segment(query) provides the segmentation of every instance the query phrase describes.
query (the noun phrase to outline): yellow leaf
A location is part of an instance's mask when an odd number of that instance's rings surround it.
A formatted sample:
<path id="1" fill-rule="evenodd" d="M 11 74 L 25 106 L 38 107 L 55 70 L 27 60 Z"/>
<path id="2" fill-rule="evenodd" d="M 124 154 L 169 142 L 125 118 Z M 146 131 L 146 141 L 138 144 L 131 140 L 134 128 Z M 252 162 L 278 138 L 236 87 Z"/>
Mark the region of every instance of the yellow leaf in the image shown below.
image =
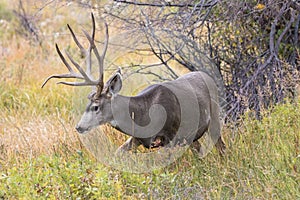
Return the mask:
<path id="1" fill-rule="evenodd" d="M 265 5 L 260 3 L 256 5 L 255 8 L 255 9 L 259 10 L 263 10 L 265 7 Z"/>

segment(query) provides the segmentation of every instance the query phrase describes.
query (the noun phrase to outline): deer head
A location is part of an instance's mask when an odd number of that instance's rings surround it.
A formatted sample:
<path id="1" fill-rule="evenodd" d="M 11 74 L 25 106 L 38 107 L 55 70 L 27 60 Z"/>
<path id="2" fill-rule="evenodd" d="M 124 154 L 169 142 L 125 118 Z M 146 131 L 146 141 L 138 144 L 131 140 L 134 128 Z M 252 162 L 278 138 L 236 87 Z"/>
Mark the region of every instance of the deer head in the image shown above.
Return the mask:
<path id="1" fill-rule="evenodd" d="M 111 104 L 112 99 L 117 95 L 120 90 L 122 86 L 121 70 L 118 70 L 106 83 L 100 93 L 99 90 L 90 93 L 88 97 L 89 101 L 89 102 L 84 113 L 76 127 L 76 129 L 79 133 L 83 133 L 87 132 L 93 128 L 94 127 L 104 124 L 108 122 L 113 122 L 113 114 Z"/>
<path id="2" fill-rule="evenodd" d="M 97 90 L 93 90 L 88 96 L 89 102 L 83 115 L 76 127 L 76 129 L 79 133 L 83 133 L 88 131 L 94 127 L 111 121 L 113 118 L 111 108 L 111 101 L 114 97 L 120 90 L 122 86 L 122 81 L 120 68 L 104 85 L 103 78 L 104 60 L 106 53 L 108 45 L 109 34 L 108 33 L 108 26 L 105 22 L 105 34 L 104 45 L 102 53 L 100 55 L 96 46 L 95 41 L 95 19 L 93 14 L 91 14 L 92 22 L 92 31 L 91 35 L 83 29 L 84 36 L 85 35 L 89 42 L 89 46 L 88 49 L 83 48 L 83 47 L 78 40 L 75 34 L 69 25 L 67 25 L 68 28 L 76 45 L 79 47 L 81 54 L 85 56 L 86 71 L 72 58 L 68 52 L 66 52 L 67 57 L 75 67 L 79 73 L 73 70 L 73 69 L 63 55 L 60 50 L 56 43 L 56 50 L 59 56 L 64 64 L 68 69 L 69 73 L 64 74 L 52 75 L 47 78 L 42 85 L 42 89 L 48 81 L 53 78 L 59 78 L 57 79 L 66 78 L 75 78 L 85 80 L 81 82 L 68 82 L 62 81 L 57 83 L 72 86 L 95 86 Z M 96 80 L 94 80 L 91 74 L 92 68 L 92 51 L 97 59 L 98 63 L 99 78 Z"/>

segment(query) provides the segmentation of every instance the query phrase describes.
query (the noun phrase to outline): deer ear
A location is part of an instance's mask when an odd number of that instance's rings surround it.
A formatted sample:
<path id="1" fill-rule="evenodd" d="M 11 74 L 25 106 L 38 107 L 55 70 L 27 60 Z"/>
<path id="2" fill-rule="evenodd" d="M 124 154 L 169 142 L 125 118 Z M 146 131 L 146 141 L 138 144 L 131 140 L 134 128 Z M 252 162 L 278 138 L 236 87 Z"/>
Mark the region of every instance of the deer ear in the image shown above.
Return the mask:
<path id="1" fill-rule="evenodd" d="M 121 90 L 122 86 L 122 78 L 120 73 L 118 72 L 116 73 L 107 81 L 106 85 L 107 89 L 107 93 L 113 96 L 114 95 L 119 94 L 117 93 Z"/>

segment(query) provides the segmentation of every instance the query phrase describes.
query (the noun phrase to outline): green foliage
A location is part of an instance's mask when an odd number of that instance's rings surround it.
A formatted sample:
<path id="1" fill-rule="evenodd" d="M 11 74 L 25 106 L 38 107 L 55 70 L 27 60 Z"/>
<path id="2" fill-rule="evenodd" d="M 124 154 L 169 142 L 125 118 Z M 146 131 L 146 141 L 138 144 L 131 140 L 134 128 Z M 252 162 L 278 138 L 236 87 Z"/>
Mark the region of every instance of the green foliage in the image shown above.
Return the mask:
<path id="1" fill-rule="evenodd" d="M 2 2 L 0 2 L 0 20 L 4 20 L 3 19 L 7 21 L 11 21 L 13 18 L 14 17 L 12 11 L 8 9 L 6 3 Z"/>
<path id="2" fill-rule="evenodd" d="M 32 114 L 41 115 L 47 115 L 53 113 L 59 112 L 62 116 L 66 117 L 73 108 L 73 97 L 72 99 L 73 92 L 69 90 L 57 86 L 47 90 L 45 89 L 41 89 L 39 83 L 34 83 L 29 86 L 24 86 L 16 84 L 7 83 L 3 82 L 4 83 L 0 83 L 0 94 L 1 92 L 0 101 L 0 110 L 5 112 L 12 113 L 16 112 L 21 114 L 30 110 Z"/>
<path id="3" fill-rule="evenodd" d="M 253 120 L 247 114 L 238 128 L 238 132 L 233 132 L 225 128 L 225 141 L 227 141 L 227 152 L 224 157 L 220 157 L 215 150 L 202 160 L 198 159 L 191 151 L 187 151 L 181 158 L 171 165 L 163 169 L 159 169 L 151 173 L 141 174 L 134 174 L 117 171 L 89 159 L 88 153 L 79 151 L 67 154 L 55 154 L 51 156 L 42 156 L 19 163 L 13 163 L 2 169 L 0 181 L 0 198 L 52 198 L 64 199 L 68 198 L 87 199 L 122 199 L 126 198 L 139 199 L 176 199 L 180 198 L 189 199 L 209 198 L 216 199 L 295 199 L 300 198 L 299 186 L 300 182 L 299 168 L 300 164 L 300 133 L 299 129 L 300 119 L 300 106 L 287 103 L 283 105 L 278 105 L 271 111 L 265 112 L 262 121 Z"/>

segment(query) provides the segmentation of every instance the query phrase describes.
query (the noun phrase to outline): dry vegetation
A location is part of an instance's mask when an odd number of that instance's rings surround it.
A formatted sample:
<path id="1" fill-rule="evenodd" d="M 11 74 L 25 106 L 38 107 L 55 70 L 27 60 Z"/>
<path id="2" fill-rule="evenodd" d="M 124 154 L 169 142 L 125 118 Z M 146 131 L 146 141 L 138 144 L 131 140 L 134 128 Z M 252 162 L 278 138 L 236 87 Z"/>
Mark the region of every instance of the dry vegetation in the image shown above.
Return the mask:
<path id="1" fill-rule="evenodd" d="M 54 36 L 60 30 L 52 30 L 48 27 L 61 27 L 63 22 L 58 23 L 54 18 L 64 18 L 63 13 L 50 11 L 38 14 L 41 24 L 47 23 L 45 31 L 45 41 L 41 46 L 20 36 L 16 33 L 17 19 L 15 19 L 10 9 L 17 9 L 9 7 L 6 3 L 1 3 L 1 9 L 7 9 L 8 14 L 12 15 L 11 21 L 2 20 L 2 26 L 5 26 L 5 30 L 1 28 L 2 36 L 0 45 L 1 51 L 1 83 L 0 87 L 1 95 L 1 118 L 0 122 L 1 132 L 0 136 L 1 156 L 2 161 L 6 161 L 17 156 L 26 158 L 38 155 L 44 153 L 50 155 L 58 144 L 67 142 L 70 146 L 78 145 L 78 141 L 70 123 L 72 106 L 72 95 L 73 91 L 69 88 L 63 88 L 53 85 L 43 91 L 40 87 L 44 77 L 55 70 L 59 70 L 60 63 L 55 55 L 53 45 L 56 40 Z"/>
<path id="2" fill-rule="evenodd" d="M 11 3 L 0 2 L 0 14 L 4 11 L 11 15 L 10 19 L 2 19 L 0 25 L 0 123 L 0 199 L 39 198 L 62 199 L 165 199 L 293 199 L 300 198 L 299 186 L 300 182 L 300 125 L 299 105 L 289 104 L 276 106 L 272 111 L 264 111 L 264 117 L 262 121 L 255 120 L 250 117 L 245 117 L 233 128 L 228 126 L 224 130 L 224 136 L 228 149 L 226 156 L 222 158 L 214 151 L 202 160 L 198 159 L 191 151 L 186 151 L 183 156 L 172 164 L 165 168 L 142 174 L 135 174 L 119 171 L 99 163 L 86 151 L 73 127 L 77 121 L 76 112 L 81 112 L 85 102 L 83 91 L 57 85 L 52 82 L 43 89 L 39 88 L 42 82 L 49 74 L 65 71 L 54 50 L 55 41 L 62 47 L 73 49 L 70 45 L 70 38 L 66 31 L 65 24 L 78 22 L 83 25 L 89 20 L 87 10 L 72 5 L 54 4 L 37 12 L 38 2 L 32 1 L 31 8 L 33 12 L 37 14 L 38 22 L 43 33 L 43 42 L 40 46 L 16 33 L 17 20 L 11 12 L 13 8 Z M 109 140 L 119 144 L 127 138 L 108 127 L 104 127 L 104 133 L 108 136 Z M 125 81 L 131 85 L 126 90 L 137 89 L 136 82 Z M 77 13 L 87 13 L 82 17 Z M 80 108 L 74 109 L 78 104 Z"/>

